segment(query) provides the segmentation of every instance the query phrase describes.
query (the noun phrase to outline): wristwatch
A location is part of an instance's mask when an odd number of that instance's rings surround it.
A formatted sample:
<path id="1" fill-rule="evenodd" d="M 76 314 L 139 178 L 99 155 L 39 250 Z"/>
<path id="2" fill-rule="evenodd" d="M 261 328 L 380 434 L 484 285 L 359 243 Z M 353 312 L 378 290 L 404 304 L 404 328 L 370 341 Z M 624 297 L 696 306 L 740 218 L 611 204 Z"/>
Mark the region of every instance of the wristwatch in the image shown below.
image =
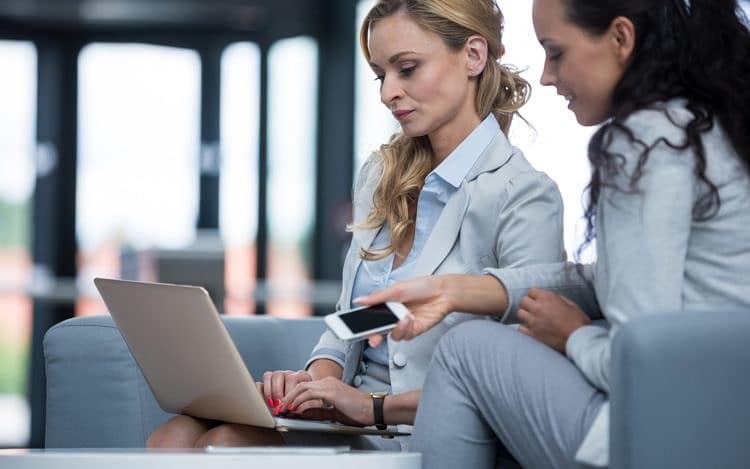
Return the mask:
<path id="1" fill-rule="evenodd" d="M 373 409 L 374 423 L 376 428 L 380 430 L 385 430 L 387 426 L 384 421 L 384 414 L 383 410 L 384 400 L 388 393 L 386 392 L 370 392 L 369 394 L 372 399 L 373 405 Z"/>

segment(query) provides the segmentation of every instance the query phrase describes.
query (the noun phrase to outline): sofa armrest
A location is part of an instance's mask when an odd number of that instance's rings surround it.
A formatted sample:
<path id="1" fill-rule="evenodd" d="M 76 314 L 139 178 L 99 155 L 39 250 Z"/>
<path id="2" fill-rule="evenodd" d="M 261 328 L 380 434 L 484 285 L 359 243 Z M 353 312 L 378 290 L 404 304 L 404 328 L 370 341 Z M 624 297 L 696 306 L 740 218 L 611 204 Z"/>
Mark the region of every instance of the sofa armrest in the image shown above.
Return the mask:
<path id="1" fill-rule="evenodd" d="M 45 447 L 52 448 L 143 447 L 151 431 L 172 416 L 160 409 L 119 332 L 109 316 L 72 318 L 51 328 L 45 336 L 44 347 L 47 381 L 47 399 Z M 265 370 L 284 369 L 296 369 L 303 366 L 325 325 L 320 318 L 296 319 L 282 319 L 265 316 L 248 317 L 221 317 L 253 377 L 259 380 Z"/>
<path id="2" fill-rule="evenodd" d="M 700 468 L 713 467 L 732 468 L 747 467 L 750 462 L 750 446 L 747 439 L 750 432 L 750 312 L 723 312 L 683 313 L 642 317 L 625 325 L 614 339 L 610 425 L 610 459 L 612 468 Z"/>

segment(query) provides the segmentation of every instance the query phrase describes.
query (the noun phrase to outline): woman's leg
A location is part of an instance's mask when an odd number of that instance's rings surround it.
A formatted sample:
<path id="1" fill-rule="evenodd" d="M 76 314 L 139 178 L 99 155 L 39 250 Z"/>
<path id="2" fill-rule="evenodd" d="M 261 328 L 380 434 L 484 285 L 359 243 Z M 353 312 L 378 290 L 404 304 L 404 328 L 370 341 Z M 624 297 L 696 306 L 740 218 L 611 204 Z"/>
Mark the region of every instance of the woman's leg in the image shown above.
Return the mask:
<path id="1" fill-rule="evenodd" d="M 149 437 L 146 443 L 146 448 L 193 448 L 200 437 L 212 428 L 215 424 L 209 421 L 198 419 L 183 415 L 179 415 L 174 417 L 156 429 Z"/>
<path id="2" fill-rule="evenodd" d="M 236 424 L 221 424 L 202 435 L 195 444 L 196 447 L 205 447 L 209 445 L 220 446 L 272 446 L 281 445 L 304 446 L 349 446 L 353 449 L 362 450 L 379 450 L 400 451 L 400 445 L 398 439 L 385 439 L 375 436 L 299 431 L 279 432 L 275 430 Z"/>
<path id="3" fill-rule="evenodd" d="M 224 446 L 256 446 L 281 445 L 285 444 L 284 440 L 277 431 L 273 430 L 245 425 L 226 423 L 220 423 L 212 421 L 199 419 L 183 415 L 178 415 L 156 429 L 151 435 L 146 444 L 147 448 L 183 448 L 204 447 L 209 445 Z"/>
<path id="4" fill-rule="evenodd" d="M 279 432 L 273 429 L 230 423 L 224 423 L 209 430 L 197 439 L 194 445 L 196 447 L 205 447 L 210 445 L 217 446 L 271 446 L 286 445 L 284 439 Z"/>
<path id="5" fill-rule="evenodd" d="M 411 447 L 422 453 L 424 468 L 448 468 L 455 467 L 494 468 L 498 452 L 504 446 L 524 468 L 575 467 L 574 455 L 605 399 L 604 395 L 591 386 L 580 372 L 566 357 L 509 327 L 488 321 L 476 320 L 457 326 L 440 341 L 429 370 L 418 409 Z"/>

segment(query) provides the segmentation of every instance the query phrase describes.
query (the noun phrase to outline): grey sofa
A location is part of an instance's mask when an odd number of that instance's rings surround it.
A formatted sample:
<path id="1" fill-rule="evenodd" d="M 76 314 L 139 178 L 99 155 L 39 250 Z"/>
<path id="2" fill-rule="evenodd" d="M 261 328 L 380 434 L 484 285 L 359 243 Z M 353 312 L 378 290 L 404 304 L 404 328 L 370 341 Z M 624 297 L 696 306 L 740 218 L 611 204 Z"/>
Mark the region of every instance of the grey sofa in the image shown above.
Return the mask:
<path id="1" fill-rule="evenodd" d="M 743 468 L 750 466 L 750 313 L 714 313 L 708 314 L 668 314 L 632 321 L 617 335 L 613 348 L 613 389 L 611 411 L 611 468 Z M 46 444 L 47 448 L 141 447 L 152 430 L 169 417 L 157 405 L 118 331 L 108 316 L 70 319 L 48 330 L 44 343 L 47 377 L 47 413 Z M 253 376 L 260 377 L 265 369 L 296 369 L 302 366 L 324 326 L 320 319 L 287 320 L 269 317 L 225 317 L 224 321 Z"/>

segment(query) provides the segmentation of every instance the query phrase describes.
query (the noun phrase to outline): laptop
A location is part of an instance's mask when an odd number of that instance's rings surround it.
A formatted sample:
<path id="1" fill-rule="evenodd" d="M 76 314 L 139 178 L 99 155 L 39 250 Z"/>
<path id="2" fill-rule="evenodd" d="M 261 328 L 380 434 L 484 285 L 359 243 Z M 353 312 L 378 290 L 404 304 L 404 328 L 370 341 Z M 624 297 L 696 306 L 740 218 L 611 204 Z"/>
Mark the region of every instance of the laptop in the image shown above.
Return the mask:
<path id="1" fill-rule="evenodd" d="M 201 418 L 275 429 L 279 431 L 307 431 L 394 436 L 407 434 L 394 431 L 344 425 L 336 422 L 274 417 L 255 385 L 255 381 L 243 361 L 206 290 L 201 287 L 97 278 L 94 282 L 161 408 L 168 412 Z"/>

